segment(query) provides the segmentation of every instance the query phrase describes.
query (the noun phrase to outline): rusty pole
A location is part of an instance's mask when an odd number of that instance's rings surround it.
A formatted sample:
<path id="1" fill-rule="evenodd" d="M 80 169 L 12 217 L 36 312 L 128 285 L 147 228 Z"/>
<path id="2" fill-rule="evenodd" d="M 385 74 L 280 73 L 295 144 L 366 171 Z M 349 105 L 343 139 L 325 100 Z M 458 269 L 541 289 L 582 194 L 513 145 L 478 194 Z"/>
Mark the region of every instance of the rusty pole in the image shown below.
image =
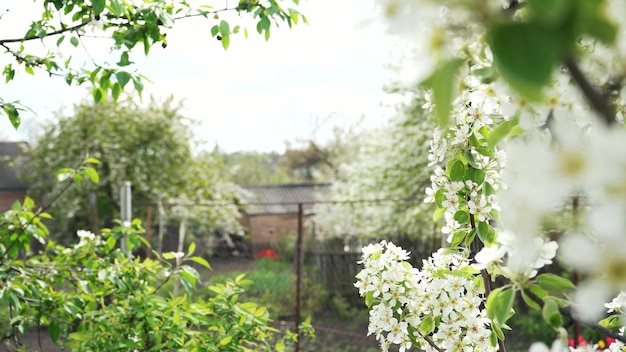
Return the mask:
<path id="1" fill-rule="evenodd" d="M 300 327 L 299 327 L 301 318 L 300 316 L 301 296 L 302 256 L 302 248 L 303 226 L 303 203 L 298 203 L 298 215 L 297 232 L 296 255 L 296 296 L 295 319 L 295 327 L 296 335 L 297 339 L 295 345 L 295 352 L 299 352 L 300 340 Z"/>

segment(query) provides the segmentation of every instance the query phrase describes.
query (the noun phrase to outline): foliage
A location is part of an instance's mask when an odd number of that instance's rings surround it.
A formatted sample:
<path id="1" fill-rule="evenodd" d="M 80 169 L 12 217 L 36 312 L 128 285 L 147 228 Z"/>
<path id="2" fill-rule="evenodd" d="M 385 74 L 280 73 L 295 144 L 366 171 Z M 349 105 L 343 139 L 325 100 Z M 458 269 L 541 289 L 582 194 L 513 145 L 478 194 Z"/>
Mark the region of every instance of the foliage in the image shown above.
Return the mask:
<path id="1" fill-rule="evenodd" d="M 40 219 L 50 217 L 46 212 L 33 210 L 34 202 L 27 197 L 22 205 L 18 202 L 0 218 L 0 304 L 9 307 L 9 320 L 1 325 L 9 327 L 8 331 L 3 331 L 2 341 L 18 344 L 21 335 L 31 327 L 47 326 L 51 339 L 61 346 L 74 350 L 86 351 L 171 350 L 208 351 L 282 350 L 286 341 L 292 341 L 296 336 L 289 334 L 275 341 L 267 309 L 251 302 L 241 302 L 239 298 L 250 281 L 240 277 L 207 287 L 215 294 L 209 300 L 190 300 L 202 281 L 197 271 L 186 263 L 193 262 L 211 268 L 203 257 L 193 256 L 195 245 L 189 245 L 188 254 L 169 252 L 151 259 L 132 258 L 131 252 L 146 242 L 140 220 L 102 230 L 102 235 L 96 235 L 88 231 L 78 231 L 79 242 L 67 247 L 47 240 L 48 231 Z M 179 296 L 162 297 L 159 292 L 169 281 L 180 281 L 186 292 Z M 70 184 L 91 174 L 89 166 L 67 171 L 71 176 L 63 182 Z M 45 250 L 38 254 L 30 250 L 30 243 L 33 239 L 45 244 Z M 126 241 L 128 252 L 116 248 L 121 241 Z M 177 258 L 175 266 L 169 262 Z"/>
<path id="2" fill-rule="evenodd" d="M 235 152 L 221 154 L 227 174 L 228 180 L 236 184 L 243 185 L 278 184 L 289 183 L 291 180 L 290 176 L 284 171 L 279 162 L 283 156 L 275 152 L 266 153 L 254 152 Z"/>
<path id="3" fill-rule="evenodd" d="M 246 299 L 267 307 L 271 318 L 292 316 L 295 308 L 295 276 L 292 265 L 282 260 L 276 260 L 261 258 L 255 262 L 255 268 L 245 273 L 245 277 L 251 281 L 242 297 Z M 302 285 L 301 309 L 304 315 L 312 316 L 327 305 L 328 294 L 324 288 L 314 282 L 311 278 L 304 275 Z M 237 277 L 243 273 L 236 271 L 218 275 L 210 278 L 210 283 L 222 283 Z M 198 296 L 202 299 L 214 295 L 210 290 L 200 290 Z"/>
<path id="4" fill-rule="evenodd" d="M 332 176 L 335 172 L 333 164 L 331 160 L 331 149 L 323 147 L 312 141 L 309 141 L 301 147 L 293 147 L 289 145 L 282 158 L 281 163 L 283 167 L 292 179 L 301 182 L 323 182 Z"/>
<path id="5" fill-rule="evenodd" d="M 415 58 L 402 80 L 425 98 L 432 98 L 418 112 L 439 122 L 433 129 L 427 159 L 432 173 L 424 201 L 433 205 L 433 219 L 442 221 L 449 245 L 433 254 L 419 271 L 406 264 L 408 253 L 385 241 L 363 248 L 363 268 L 356 284 L 370 309 L 370 332 L 377 337 L 383 350 L 396 343 L 402 352 L 415 346 L 428 351 L 469 350 L 505 351 L 505 333 L 516 318 L 514 303 L 518 296 L 528 309 L 537 311 L 557 336 L 551 350 L 567 350 L 567 323 L 588 326 L 618 341 L 607 347 L 612 351 L 625 350 L 626 282 L 623 269 L 625 222 L 612 220 L 626 209 L 626 199 L 622 187 L 626 174 L 623 169 L 624 155 L 614 152 L 626 146 L 624 123 L 624 44 L 626 28 L 619 26 L 623 2 L 608 0 L 586 1 L 488 1 L 423 0 L 415 2 L 382 1 L 386 16 L 396 33 L 416 43 Z M 546 273 L 543 268 L 556 260 L 573 275 Z M 531 345 L 531 351 L 549 351 L 544 342 Z M 471 307 L 485 308 L 477 316 Z"/>
<path id="6" fill-rule="evenodd" d="M 98 171 L 99 182 L 68 190 L 57 202 L 52 212 L 62 233 L 72 232 L 79 228 L 88 228 L 97 233 L 102 221 L 106 224 L 119 216 L 120 187 L 124 181 L 131 181 L 135 216 L 145 216 L 145 207 L 141 203 L 155 203 L 159 200 L 196 203 L 203 201 L 231 202 L 242 195 L 242 190 L 222 178 L 220 164 L 210 155 L 192 156 L 190 122 L 178 113 L 178 108 L 168 100 L 160 103 L 153 101 L 147 108 L 131 101 L 85 103 L 75 106 L 72 116 L 60 117 L 57 123 L 49 126 L 30 152 L 28 177 L 34 184 L 30 191 L 34 198 L 43 199 L 57 192 L 61 186 L 49 174 L 49 170 L 57 170 L 73 164 L 87 156 L 96 158 L 101 162 L 93 167 Z M 205 207 L 202 211 L 203 224 L 212 228 L 222 227 L 237 230 L 237 209 L 232 207 Z M 96 199 L 92 202 L 88 201 L 91 193 Z"/>
<path id="7" fill-rule="evenodd" d="M 50 1 L 36 1 L 36 6 L 41 12 L 40 18 L 23 20 L 30 22 L 25 33 L 17 38 L 0 38 L 0 44 L 10 61 L 3 69 L 2 73 L 7 83 L 15 79 L 17 72 L 23 70 L 30 75 L 39 70 L 47 75 L 61 78 L 69 85 L 90 84 L 93 98 L 97 102 L 103 101 L 109 96 L 116 100 L 131 85 L 140 95 L 143 89 L 145 77 L 135 71 L 132 61 L 140 47 L 143 55 L 147 56 L 154 46 L 167 47 L 167 31 L 173 28 L 178 21 L 201 18 L 208 23 L 210 35 L 218 40 L 225 50 L 229 47 L 231 37 L 241 32 L 248 37 L 248 25 L 239 24 L 233 25 L 227 16 L 229 12 L 249 17 L 256 32 L 269 39 L 272 27 L 285 22 L 289 27 L 307 19 L 294 8 L 288 7 L 281 1 L 262 2 L 250 0 L 242 0 L 233 5 L 200 4 L 181 0 L 167 1 L 76 0 L 70 1 L 54 0 Z M 96 63 L 93 59 L 82 62 L 70 55 L 75 53 L 77 47 L 83 47 L 91 40 L 97 40 L 100 47 L 109 47 L 111 59 Z M 20 101 L 4 101 L 0 96 L 0 111 L 5 114 L 16 129 L 20 123 L 20 111 L 25 108 Z M 49 48 L 43 55 L 36 45 L 39 41 Z M 293 0 L 294 5 L 298 4 L 300 0 Z"/>

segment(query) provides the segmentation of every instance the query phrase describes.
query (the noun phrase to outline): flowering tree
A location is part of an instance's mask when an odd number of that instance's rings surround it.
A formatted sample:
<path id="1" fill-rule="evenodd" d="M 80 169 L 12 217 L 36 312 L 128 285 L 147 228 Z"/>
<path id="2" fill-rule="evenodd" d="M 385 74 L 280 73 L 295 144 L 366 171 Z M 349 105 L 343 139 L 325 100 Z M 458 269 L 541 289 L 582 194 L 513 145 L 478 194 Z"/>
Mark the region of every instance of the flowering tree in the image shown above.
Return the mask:
<path id="1" fill-rule="evenodd" d="M 412 90 L 401 87 L 408 101 L 400 104 L 396 108 L 396 113 L 383 128 L 369 129 L 348 134 L 348 140 L 333 161 L 337 166 L 337 174 L 330 191 L 325 197 L 330 201 L 347 200 L 347 203 L 324 203 L 316 205 L 315 221 L 333 236 L 356 235 L 370 237 L 378 237 L 382 234 L 407 234 L 413 237 L 433 235 L 432 227 L 424 226 L 431 220 L 430 209 L 421 201 L 425 198 L 424 190 L 428 183 L 429 171 L 426 167 L 427 161 L 416 157 L 428 152 L 429 131 L 435 124 L 431 121 L 425 119 L 420 107 L 426 103 L 422 95 L 416 96 Z M 361 202 L 357 200 L 374 200 Z"/>
<path id="2" fill-rule="evenodd" d="M 405 262 L 407 253 L 387 241 L 365 247 L 357 285 L 370 309 L 370 329 L 386 351 L 390 344 L 399 344 L 401 352 L 415 346 L 429 351 L 466 350 L 505 350 L 506 323 L 515 317 L 512 307 L 517 296 L 531 309 L 541 310 L 544 320 L 560 334 L 551 349 L 568 350 L 564 316 L 580 324 L 592 327 L 617 340 L 608 349 L 625 351 L 626 297 L 625 255 L 622 243 L 626 233 L 624 183 L 626 179 L 623 154 L 626 132 L 623 127 L 626 30 L 617 24 L 626 7 L 622 1 L 602 0 L 543 1 L 422 0 L 380 2 L 391 29 L 417 44 L 413 61 L 406 63 L 405 83 L 414 84 L 433 97 L 433 104 L 423 106 L 424 112 L 439 122 L 433 132 L 427 161 L 433 172 L 425 201 L 435 206 L 434 219 L 443 219 L 448 244 L 415 270 Z M 564 270 L 556 273 L 544 272 L 543 268 L 556 260 Z M 549 350 L 544 344 L 533 344 L 531 350 Z"/>

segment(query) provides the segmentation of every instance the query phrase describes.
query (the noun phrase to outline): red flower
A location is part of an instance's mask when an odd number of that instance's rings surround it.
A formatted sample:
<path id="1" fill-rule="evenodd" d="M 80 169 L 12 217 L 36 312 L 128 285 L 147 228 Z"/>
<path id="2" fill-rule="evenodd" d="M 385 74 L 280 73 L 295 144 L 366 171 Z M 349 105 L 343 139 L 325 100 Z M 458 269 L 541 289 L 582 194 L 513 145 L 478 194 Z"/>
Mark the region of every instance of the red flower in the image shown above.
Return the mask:
<path id="1" fill-rule="evenodd" d="M 254 259 L 257 260 L 260 258 L 277 259 L 279 259 L 279 255 L 277 253 L 274 249 L 267 249 L 259 251 L 255 254 Z"/>

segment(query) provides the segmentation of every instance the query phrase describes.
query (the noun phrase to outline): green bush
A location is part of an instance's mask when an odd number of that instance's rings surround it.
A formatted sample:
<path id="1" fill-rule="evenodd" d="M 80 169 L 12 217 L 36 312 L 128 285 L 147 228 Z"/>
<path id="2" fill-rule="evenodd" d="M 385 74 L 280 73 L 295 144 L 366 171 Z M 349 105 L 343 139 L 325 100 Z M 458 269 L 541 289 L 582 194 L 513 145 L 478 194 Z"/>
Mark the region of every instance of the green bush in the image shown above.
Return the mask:
<path id="1" fill-rule="evenodd" d="M 286 342 L 292 341 L 295 335 L 288 333 L 283 337 L 275 336 L 276 330 L 269 326 L 270 317 L 266 308 L 260 304 L 245 300 L 244 287 L 253 283 L 240 276 L 213 283 L 207 289 L 213 294 L 203 299 L 192 299 L 201 275 L 187 263 L 209 266 L 203 258 L 194 256 L 195 244 L 189 246 L 187 253 L 155 253 L 155 259 L 131 258 L 128 253 L 145 243 L 140 221 L 136 220 L 129 224 L 121 224 L 111 229 L 102 229 L 102 236 L 86 231 L 78 231 L 80 241 L 66 248 L 51 241 L 46 242 L 47 229 L 39 219 L 45 213 L 32 213 L 33 201 L 27 198 L 22 205 L 17 203 L 12 210 L 0 215 L 0 305 L 4 309 L 0 311 L 0 342 L 17 344 L 21 336 L 33 326 L 46 326 L 52 340 L 62 347 L 77 351 L 210 351 L 283 350 Z M 29 245 L 33 237 L 45 243 L 45 252 L 37 254 L 31 253 Z M 172 282 L 181 286 L 181 294 L 176 296 L 160 290 L 170 290 Z M 119 247 L 120 241 L 125 241 L 129 252 L 122 251 Z M 305 334 L 310 331 L 305 325 L 302 330 Z"/>
<path id="2" fill-rule="evenodd" d="M 221 283 L 245 273 L 245 278 L 251 281 L 243 295 L 246 299 L 254 301 L 267 307 L 271 318 L 275 318 L 293 316 L 295 311 L 296 276 L 292 264 L 279 260 L 261 258 L 256 261 L 254 270 L 246 272 L 235 271 L 216 276 L 210 279 L 209 284 Z M 308 275 L 303 275 L 301 290 L 301 315 L 305 316 L 315 314 L 322 308 L 327 306 L 328 295 L 325 289 L 319 284 L 308 278 Z M 213 294 L 209 290 L 205 289 L 199 291 L 199 297 L 205 299 Z"/>

